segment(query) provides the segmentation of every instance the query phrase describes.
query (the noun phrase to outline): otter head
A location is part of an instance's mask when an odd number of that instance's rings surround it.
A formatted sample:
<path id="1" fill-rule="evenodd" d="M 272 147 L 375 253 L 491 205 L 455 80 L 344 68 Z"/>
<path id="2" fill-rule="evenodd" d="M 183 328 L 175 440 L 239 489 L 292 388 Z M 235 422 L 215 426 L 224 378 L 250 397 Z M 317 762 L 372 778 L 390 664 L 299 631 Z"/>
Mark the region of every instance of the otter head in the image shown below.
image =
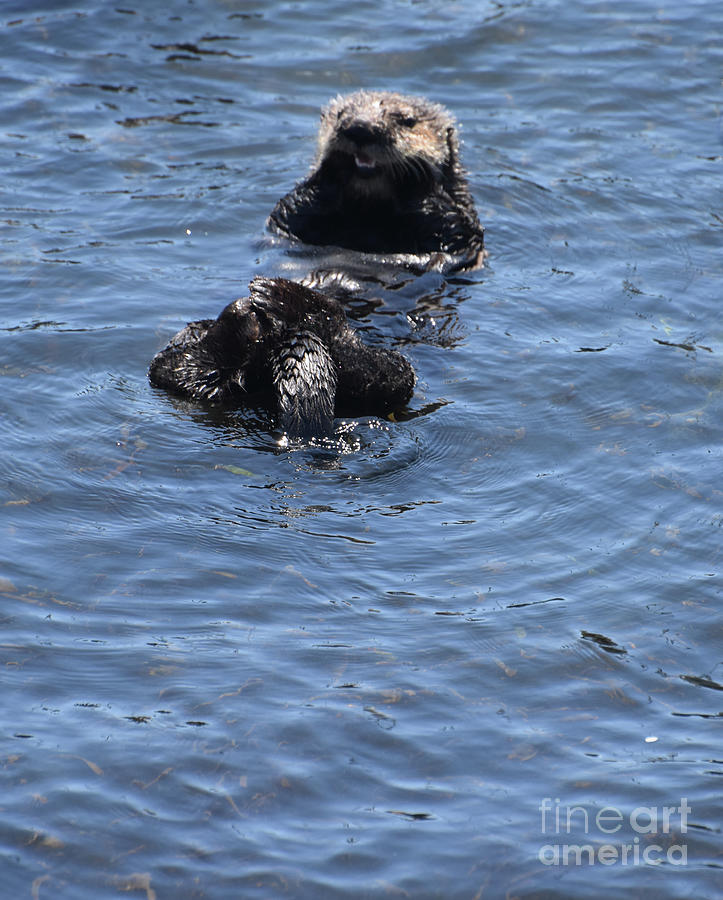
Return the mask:
<path id="1" fill-rule="evenodd" d="M 438 183 L 444 181 L 455 165 L 458 148 L 453 119 L 445 109 L 422 98 L 409 97 L 391 92 L 360 91 L 345 97 L 337 97 L 322 112 L 316 165 L 323 180 L 332 182 L 344 197 L 369 202 L 396 203 L 409 192 L 416 194 L 428 192 Z"/>

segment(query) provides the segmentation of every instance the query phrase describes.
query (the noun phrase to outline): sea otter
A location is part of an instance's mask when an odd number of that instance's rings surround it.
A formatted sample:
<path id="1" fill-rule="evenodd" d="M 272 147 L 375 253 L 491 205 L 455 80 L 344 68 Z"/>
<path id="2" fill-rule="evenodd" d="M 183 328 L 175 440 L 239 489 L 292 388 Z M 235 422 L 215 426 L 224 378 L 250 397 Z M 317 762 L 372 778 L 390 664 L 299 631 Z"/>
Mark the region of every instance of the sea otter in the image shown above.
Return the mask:
<path id="1" fill-rule="evenodd" d="M 387 414 L 405 406 L 412 395 L 416 376 L 410 364 L 399 352 L 365 345 L 348 322 L 341 304 L 335 299 L 287 279 L 256 277 L 250 282 L 249 297 L 232 301 L 217 318 L 188 323 L 152 361 L 148 375 L 153 384 L 185 397 L 226 404 L 255 399 L 276 407 L 279 427 L 291 438 L 300 440 L 331 435 L 334 415 Z"/>
<path id="2" fill-rule="evenodd" d="M 484 262 L 483 233 L 459 158 L 459 145 L 454 120 L 445 108 L 426 99 L 381 91 L 361 91 L 332 100 L 321 114 L 317 156 L 310 176 L 277 203 L 269 218 L 269 227 L 278 233 L 314 245 L 332 245 L 363 252 L 408 257 L 402 261 L 412 268 L 454 270 L 475 268 Z"/>

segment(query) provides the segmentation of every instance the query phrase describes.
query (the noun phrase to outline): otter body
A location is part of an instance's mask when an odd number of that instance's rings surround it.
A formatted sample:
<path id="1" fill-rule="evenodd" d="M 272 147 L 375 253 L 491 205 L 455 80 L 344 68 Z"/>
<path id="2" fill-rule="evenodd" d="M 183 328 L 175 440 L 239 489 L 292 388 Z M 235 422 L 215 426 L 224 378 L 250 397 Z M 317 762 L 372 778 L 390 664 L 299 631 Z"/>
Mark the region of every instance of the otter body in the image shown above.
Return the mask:
<path id="1" fill-rule="evenodd" d="M 345 97 L 337 97 L 322 111 L 317 156 L 311 175 L 277 203 L 269 219 L 269 227 L 283 235 L 316 245 L 332 245 L 369 253 L 417 257 L 422 268 L 467 269 L 483 264 L 483 234 L 459 159 L 459 146 L 454 120 L 444 108 L 425 99 L 388 92 L 361 91 Z"/>
<path id="2" fill-rule="evenodd" d="M 255 277 L 249 287 L 251 296 L 231 302 L 217 318 L 188 323 L 151 362 L 149 376 L 152 383 L 187 398 L 230 404 L 254 398 L 275 406 L 280 426 L 291 438 L 308 438 L 331 434 L 334 415 L 386 414 L 407 404 L 412 395 L 415 379 L 411 365 L 398 352 L 366 346 L 351 327 L 341 306 L 336 300 L 287 279 Z"/>

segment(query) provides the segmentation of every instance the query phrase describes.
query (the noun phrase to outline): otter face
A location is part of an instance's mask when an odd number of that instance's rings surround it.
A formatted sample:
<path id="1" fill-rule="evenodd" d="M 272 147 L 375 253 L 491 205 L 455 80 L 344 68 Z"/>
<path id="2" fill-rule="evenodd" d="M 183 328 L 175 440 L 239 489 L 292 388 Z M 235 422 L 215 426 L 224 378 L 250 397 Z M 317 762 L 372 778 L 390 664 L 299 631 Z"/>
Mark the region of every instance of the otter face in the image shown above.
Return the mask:
<path id="1" fill-rule="evenodd" d="M 443 170 L 450 165 L 450 153 L 454 152 L 454 122 L 444 108 L 421 98 L 407 97 L 395 93 L 361 91 L 346 97 L 337 97 L 322 111 L 317 163 L 324 173 L 338 182 L 344 192 L 362 199 L 388 199 L 397 196 L 400 187 L 429 189 L 443 178 Z"/>

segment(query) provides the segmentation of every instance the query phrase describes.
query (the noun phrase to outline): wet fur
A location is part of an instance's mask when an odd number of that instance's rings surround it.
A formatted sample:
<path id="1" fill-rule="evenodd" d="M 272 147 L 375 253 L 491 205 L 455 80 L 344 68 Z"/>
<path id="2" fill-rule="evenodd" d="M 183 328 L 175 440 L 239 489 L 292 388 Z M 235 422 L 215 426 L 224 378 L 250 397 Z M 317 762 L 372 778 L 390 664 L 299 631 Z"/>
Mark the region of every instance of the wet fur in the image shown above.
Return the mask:
<path id="1" fill-rule="evenodd" d="M 459 146 L 454 120 L 444 108 L 425 99 L 384 92 L 361 91 L 346 97 L 337 97 L 322 111 L 317 155 L 311 175 L 277 203 L 269 219 L 270 228 L 283 235 L 316 245 L 332 245 L 370 253 L 445 256 L 447 270 L 472 268 L 483 263 L 483 234 L 459 159 Z"/>
<path id="2" fill-rule="evenodd" d="M 233 404 L 254 399 L 273 407 L 279 418 L 279 426 L 291 437 L 307 438 L 331 433 L 334 415 L 387 414 L 406 405 L 412 395 L 415 379 L 411 365 L 398 352 L 367 346 L 351 328 L 339 301 L 290 280 L 256 277 L 249 286 L 251 296 L 231 302 L 216 319 L 207 319 L 187 324 L 151 362 L 149 373 L 151 383 L 181 396 L 214 403 Z"/>

